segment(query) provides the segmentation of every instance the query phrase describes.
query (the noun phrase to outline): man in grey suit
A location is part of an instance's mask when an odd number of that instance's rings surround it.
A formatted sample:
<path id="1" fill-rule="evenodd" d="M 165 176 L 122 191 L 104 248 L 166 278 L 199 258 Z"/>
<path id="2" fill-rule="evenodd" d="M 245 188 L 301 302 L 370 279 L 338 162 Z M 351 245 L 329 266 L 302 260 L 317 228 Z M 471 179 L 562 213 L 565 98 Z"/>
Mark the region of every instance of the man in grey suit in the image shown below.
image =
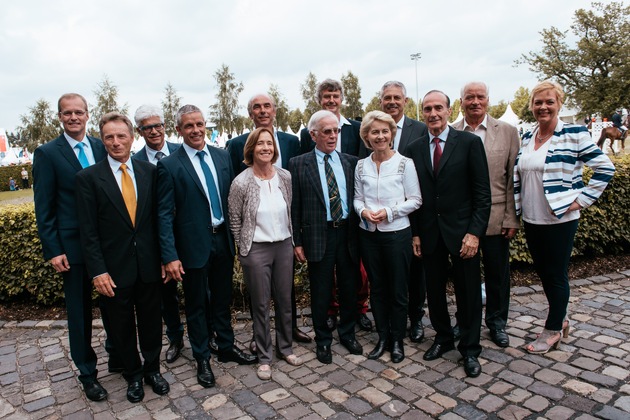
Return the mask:
<path id="1" fill-rule="evenodd" d="M 509 347 L 509 337 L 506 331 L 510 293 L 509 240 L 515 235 L 520 224 L 515 211 L 513 184 L 513 169 L 520 143 L 516 127 L 495 119 L 486 113 L 489 103 L 489 94 L 487 85 L 482 82 L 469 82 L 461 90 L 461 101 L 464 119 L 453 125 L 454 128 L 474 133 L 482 139 L 487 159 L 492 197 L 492 206 L 486 234 L 480 238 L 480 248 L 483 260 L 486 289 L 486 307 L 485 322 L 490 331 L 491 340 L 499 347 Z"/>
<path id="2" fill-rule="evenodd" d="M 403 155 L 408 156 L 407 146 L 414 140 L 427 134 L 427 127 L 424 123 L 405 116 L 404 109 L 407 103 L 406 90 L 404 84 L 398 81 L 388 81 L 382 87 L 379 95 L 381 110 L 391 115 L 397 125 L 397 130 L 393 148 Z M 408 314 L 410 322 L 410 330 L 409 335 L 410 341 L 420 343 L 424 337 L 422 319 L 424 312 L 423 308 L 426 298 L 426 287 L 423 263 L 421 259 L 414 257 L 411 264 L 408 288 L 409 293 Z"/>
<path id="3" fill-rule="evenodd" d="M 162 110 L 158 107 L 150 105 L 143 105 L 137 109 L 134 117 L 137 132 L 145 139 L 145 146 L 131 157 L 136 160 L 146 161 L 155 165 L 159 161 L 178 149 L 181 145 L 165 141 L 164 118 Z M 179 358 L 183 345 L 183 336 L 184 328 L 179 315 L 179 301 L 177 293 L 177 283 L 173 281 L 162 283 L 162 303 L 161 307 L 162 317 L 166 326 L 166 334 L 170 343 L 166 353 L 166 362 L 171 363 Z"/>

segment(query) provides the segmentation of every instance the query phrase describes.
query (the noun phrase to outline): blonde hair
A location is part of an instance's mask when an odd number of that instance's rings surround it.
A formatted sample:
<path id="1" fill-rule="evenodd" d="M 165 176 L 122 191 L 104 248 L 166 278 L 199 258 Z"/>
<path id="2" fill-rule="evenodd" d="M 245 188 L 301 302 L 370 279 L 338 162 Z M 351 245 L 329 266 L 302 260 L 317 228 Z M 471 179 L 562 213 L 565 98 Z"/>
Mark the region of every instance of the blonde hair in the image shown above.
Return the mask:
<path id="1" fill-rule="evenodd" d="M 561 108 L 564 101 L 565 94 L 562 87 L 557 83 L 550 80 L 546 80 L 539 83 L 532 89 L 529 104 L 529 108 L 531 111 L 533 107 L 534 97 L 540 93 L 547 90 L 552 90 L 555 94 L 557 100 Z"/>
<path id="2" fill-rule="evenodd" d="M 379 121 L 384 122 L 388 124 L 391 132 L 390 147 L 391 147 L 393 143 L 396 136 L 397 127 L 396 123 L 392 117 L 388 114 L 379 110 L 375 110 L 368 113 L 363 117 L 360 128 L 360 135 L 366 147 L 370 150 L 372 150 L 372 148 L 367 140 L 368 134 L 371 128 L 371 126 L 375 121 Z"/>

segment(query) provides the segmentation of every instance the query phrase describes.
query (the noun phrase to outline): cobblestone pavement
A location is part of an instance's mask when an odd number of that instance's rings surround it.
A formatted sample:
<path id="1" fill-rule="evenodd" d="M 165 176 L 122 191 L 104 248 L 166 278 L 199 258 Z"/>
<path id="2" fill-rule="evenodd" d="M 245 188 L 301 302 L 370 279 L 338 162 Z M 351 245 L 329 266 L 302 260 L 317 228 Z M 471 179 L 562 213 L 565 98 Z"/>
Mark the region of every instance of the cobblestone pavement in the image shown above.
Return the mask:
<path id="1" fill-rule="evenodd" d="M 426 328 L 428 339 L 418 345 L 405 342 L 406 359 L 401 364 L 391 364 L 388 353 L 377 361 L 351 355 L 335 341 L 333 345 L 333 365 L 322 365 L 315 359 L 314 344 L 294 345 L 295 352 L 307 361 L 302 367 L 294 367 L 281 360 L 274 363 L 273 380 L 264 382 L 256 378 L 256 366 L 239 366 L 234 363 L 222 364 L 213 359 L 211 364 L 218 381 L 215 388 L 205 389 L 197 384 L 195 367 L 188 342 L 182 357 L 173 364 L 162 363 L 162 372 L 171 385 L 170 394 L 160 397 L 145 386 L 146 397 L 142 403 L 132 404 L 126 400 L 126 385 L 121 375 L 107 373 L 103 344 L 103 330 L 95 327 L 93 343 L 99 349 L 100 365 L 99 379 L 110 394 L 105 402 L 91 402 L 85 398 L 70 360 L 66 322 L 0 322 L 0 419 L 44 418 L 149 419 L 203 418 L 232 419 L 372 419 L 391 418 L 414 419 L 432 418 L 449 419 L 590 419 L 595 418 L 630 419 L 630 342 L 630 271 L 572 281 L 571 315 L 572 327 L 569 339 L 564 341 L 558 350 L 543 356 L 529 355 L 520 347 L 541 331 L 547 302 L 539 286 L 513 289 L 509 327 L 512 348 L 500 349 L 490 341 L 485 326 L 482 332 L 482 375 L 474 379 L 466 378 L 457 351 L 448 352 L 444 358 L 430 362 L 422 361 L 422 354 L 430 346 L 434 332 Z M 235 327 L 237 339 L 244 349 L 250 337 L 251 323 L 240 320 Z M 358 336 L 366 354 L 376 342 L 376 334 L 360 332 Z"/>

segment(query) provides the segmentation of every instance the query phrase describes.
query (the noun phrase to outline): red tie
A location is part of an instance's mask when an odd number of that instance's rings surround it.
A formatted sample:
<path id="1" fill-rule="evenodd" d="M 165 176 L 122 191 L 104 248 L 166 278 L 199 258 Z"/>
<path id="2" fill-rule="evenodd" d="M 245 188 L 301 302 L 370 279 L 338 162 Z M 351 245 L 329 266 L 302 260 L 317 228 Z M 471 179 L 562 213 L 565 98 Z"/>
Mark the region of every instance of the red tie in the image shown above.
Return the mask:
<path id="1" fill-rule="evenodd" d="M 435 147 L 433 155 L 433 166 L 434 176 L 437 177 L 439 166 L 440 161 L 442 154 L 442 150 L 440 144 L 440 140 L 437 136 L 433 140 L 434 144 L 435 142 Z"/>

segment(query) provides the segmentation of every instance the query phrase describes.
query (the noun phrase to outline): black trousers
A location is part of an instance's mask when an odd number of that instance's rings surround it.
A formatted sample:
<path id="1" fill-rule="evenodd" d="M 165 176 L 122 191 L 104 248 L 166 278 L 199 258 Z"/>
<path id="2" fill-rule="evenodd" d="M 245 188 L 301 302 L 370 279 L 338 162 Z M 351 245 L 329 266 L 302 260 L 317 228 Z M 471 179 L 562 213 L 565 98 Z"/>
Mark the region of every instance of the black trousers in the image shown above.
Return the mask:
<path id="1" fill-rule="evenodd" d="M 408 316 L 411 323 L 414 323 L 421 320 L 425 313 L 423 308 L 426 301 L 426 283 L 423 259 L 412 256 L 410 267 L 410 273 L 408 285 L 408 291 L 409 295 L 408 302 Z"/>
<path id="2" fill-rule="evenodd" d="M 161 311 L 162 317 L 166 326 L 166 332 L 169 342 L 180 341 L 183 339 L 184 326 L 180 318 L 178 293 L 177 290 L 177 282 L 172 280 L 162 284 L 162 294 Z"/>
<path id="3" fill-rule="evenodd" d="M 480 267 L 480 258 L 478 253 L 473 258 L 463 259 L 457 255 L 450 254 L 441 236 L 435 250 L 432 254 L 424 254 L 427 291 L 427 299 L 431 323 L 436 332 L 435 343 L 450 343 L 454 341 L 450 318 L 448 311 L 446 292 L 448 262 L 450 257 L 453 265 L 454 285 L 457 306 L 457 319 L 460 327 L 461 337 L 457 348 L 463 356 L 477 356 L 481 353 L 480 334 L 482 311 Z"/>
<path id="4" fill-rule="evenodd" d="M 361 255 L 370 283 L 370 301 L 380 341 L 385 340 L 401 341 L 405 335 L 408 306 L 408 286 L 412 254 L 411 227 L 399 231 L 389 232 L 381 232 L 377 230 L 373 232 L 360 230 L 360 245 Z"/>
<path id="5" fill-rule="evenodd" d="M 159 372 L 159 359 L 162 343 L 162 322 L 160 314 L 161 294 L 161 282 L 145 283 L 138 281 L 132 287 L 122 288 L 116 288 L 114 297 L 101 296 L 100 300 L 106 308 L 111 323 L 109 333 L 117 353 L 120 357 L 124 368 L 123 376 L 128 382 L 141 380 L 143 376 Z M 140 358 L 138 351 L 138 342 L 144 361 L 144 366 Z"/>
<path id="6" fill-rule="evenodd" d="M 509 240 L 502 235 L 494 235 L 490 236 L 485 236 L 480 239 L 480 246 L 484 267 L 484 273 L 486 292 L 486 305 L 485 322 L 487 327 L 492 330 L 505 329 L 507 322 L 509 309 L 510 291 L 509 243 Z"/>
<path id="7" fill-rule="evenodd" d="M 332 333 L 326 326 L 327 313 L 332 297 L 332 293 L 336 274 L 340 311 L 340 321 L 337 326 L 340 339 L 350 339 L 355 338 L 357 288 L 360 273 L 358 262 L 353 261 L 348 250 L 348 227 L 345 225 L 337 228 L 328 227 L 325 253 L 322 259 L 316 262 L 309 261 L 308 264 L 310 284 L 312 316 L 317 345 L 332 345 Z"/>

